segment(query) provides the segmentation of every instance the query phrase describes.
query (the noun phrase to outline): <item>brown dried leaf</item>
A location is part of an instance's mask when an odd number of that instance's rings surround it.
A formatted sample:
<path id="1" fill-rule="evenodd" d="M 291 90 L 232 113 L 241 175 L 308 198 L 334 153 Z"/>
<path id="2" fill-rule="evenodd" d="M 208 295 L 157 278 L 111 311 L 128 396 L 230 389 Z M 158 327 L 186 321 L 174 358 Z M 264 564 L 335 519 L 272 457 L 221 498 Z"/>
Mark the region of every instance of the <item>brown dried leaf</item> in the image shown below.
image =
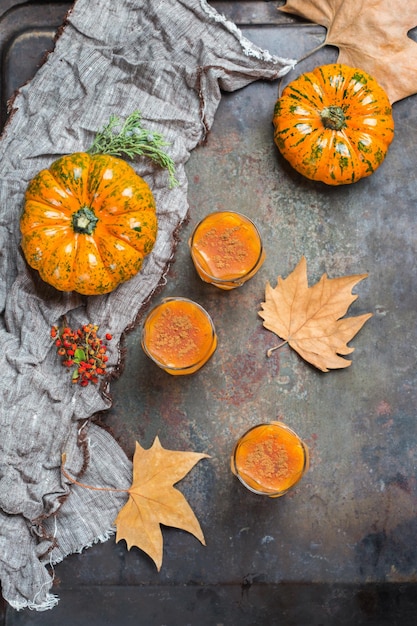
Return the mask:
<path id="1" fill-rule="evenodd" d="M 199 522 L 184 496 L 172 486 L 179 481 L 203 458 L 208 458 L 206 454 L 168 450 L 163 448 L 157 436 L 151 448 L 146 450 L 137 443 L 133 461 L 133 481 L 129 492 L 129 499 L 116 518 L 116 543 L 122 539 L 126 540 L 128 551 L 133 546 L 140 548 L 152 558 L 159 572 L 162 564 L 163 548 L 163 539 L 160 525 L 172 526 L 190 532 L 205 546 L 205 541 Z"/>
<path id="2" fill-rule="evenodd" d="M 297 15 L 327 28 L 326 44 L 336 46 L 339 50 L 338 62 L 364 70 L 374 77 L 387 93 L 391 104 L 417 92 L 417 43 L 406 35 L 417 23 L 417 0 L 375 0 L 371 2 L 367 0 L 290 0 L 279 10 Z"/>
<path id="3" fill-rule="evenodd" d="M 355 350 L 346 345 L 373 314 L 368 314 L 342 319 L 351 304 L 359 296 L 351 294 L 351 289 L 368 275 L 364 274 L 329 279 L 325 273 L 314 286 L 308 287 L 306 259 L 303 257 L 294 270 L 285 280 L 278 276 L 277 287 L 273 289 L 267 282 L 264 301 L 261 305 L 260 317 L 264 320 L 263 325 L 284 340 L 304 359 L 325 373 L 330 369 L 345 368 L 352 362 L 338 355 L 348 355 Z"/>

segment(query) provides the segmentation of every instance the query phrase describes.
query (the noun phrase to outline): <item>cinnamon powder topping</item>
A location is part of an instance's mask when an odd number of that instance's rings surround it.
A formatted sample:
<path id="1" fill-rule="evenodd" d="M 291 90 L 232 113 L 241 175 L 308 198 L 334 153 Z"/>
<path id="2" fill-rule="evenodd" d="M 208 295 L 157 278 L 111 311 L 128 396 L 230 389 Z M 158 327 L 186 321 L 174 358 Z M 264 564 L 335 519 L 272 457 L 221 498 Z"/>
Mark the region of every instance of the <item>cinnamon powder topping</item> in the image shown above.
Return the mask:
<path id="1" fill-rule="evenodd" d="M 238 226 L 226 228 L 220 231 L 214 227 L 207 231 L 200 239 L 199 244 L 206 249 L 212 251 L 211 257 L 211 261 L 218 270 L 227 270 L 234 266 L 235 262 L 244 263 L 248 255 L 247 245 L 240 239 L 236 235 L 241 228 Z"/>
<path id="2" fill-rule="evenodd" d="M 171 310 L 168 308 L 161 313 L 160 321 L 158 325 L 158 333 L 155 339 L 155 348 L 164 352 L 175 353 L 181 359 L 189 353 L 198 349 L 198 346 L 195 339 L 195 335 L 198 331 L 198 327 L 193 325 L 189 316 L 184 314 L 179 314 L 173 315 Z"/>
<path id="3" fill-rule="evenodd" d="M 201 367 L 201 361 L 210 357 L 217 345 L 216 336 L 210 319 L 207 313 L 191 301 L 182 298 L 164 302 L 152 312 L 145 322 L 144 329 L 143 343 L 150 356 L 165 366 L 172 368 L 187 368 L 197 365 Z"/>
<path id="4" fill-rule="evenodd" d="M 245 463 L 245 470 L 251 474 L 256 474 L 261 481 L 265 481 L 269 483 L 275 480 L 281 480 L 287 477 L 289 468 L 289 459 L 286 447 L 271 437 L 253 445 L 251 450 L 248 454 Z"/>
<path id="5" fill-rule="evenodd" d="M 193 259 L 196 263 L 197 271 L 201 270 L 209 276 L 223 280 L 235 280 L 247 275 L 250 271 L 255 269 L 257 263 L 261 264 L 263 260 L 260 255 L 262 254 L 262 246 L 259 235 L 255 227 L 248 218 L 236 213 L 235 212 L 216 212 L 206 217 L 197 227 L 191 241 L 191 250 Z"/>

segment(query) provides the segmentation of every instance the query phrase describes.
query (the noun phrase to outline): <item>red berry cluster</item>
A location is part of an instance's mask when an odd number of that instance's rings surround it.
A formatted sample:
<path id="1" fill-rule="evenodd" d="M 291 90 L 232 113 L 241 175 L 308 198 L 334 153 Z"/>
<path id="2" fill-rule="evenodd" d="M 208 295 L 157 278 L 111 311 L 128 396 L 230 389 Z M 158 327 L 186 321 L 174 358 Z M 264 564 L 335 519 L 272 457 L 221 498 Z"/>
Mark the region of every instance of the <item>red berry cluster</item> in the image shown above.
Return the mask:
<path id="1" fill-rule="evenodd" d="M 75 368 L 72 374 L 72 383 L 78 383 L 82 386 L 86 386 L 90 383 L 97 384 L 100 376 L 105 374 L 108 358 L 107 353 L 107 346 L 102 339 L 98 337 L 97 332 L 99 327 L 90 323 L 83 326 L 77 330 L 73 330 L 67 326 L 60 328 L 54 325 L 51 330 L 51 337 L 54 341 L 58 355 L 62 357 L 62 364 L 69 368 Z M 112 340 L 112 335 L 108 332 L 104 337 L 108 341 Z"/>

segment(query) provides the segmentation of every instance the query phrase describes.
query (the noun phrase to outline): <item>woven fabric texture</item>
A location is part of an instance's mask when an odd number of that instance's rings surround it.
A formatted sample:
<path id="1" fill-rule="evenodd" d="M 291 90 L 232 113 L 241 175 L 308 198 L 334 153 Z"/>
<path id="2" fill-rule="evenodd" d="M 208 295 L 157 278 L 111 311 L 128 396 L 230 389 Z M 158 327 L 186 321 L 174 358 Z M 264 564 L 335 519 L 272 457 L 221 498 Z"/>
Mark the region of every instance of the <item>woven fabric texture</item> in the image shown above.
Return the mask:
<path id="1" fill-rule="evenodd" d="M 192 150 L 203 141 L 211 126 L 223 91 L 233 91 L 257 79 L 273 80 L 287 72 L 294 62 L 276 57 L 251 44 L 237 29 L 204 0 L 77 0 L 69 13 L 53 50 L 32 81 L 21 89 L 11 105 L 11 114 L 0 141 L 1 159 L 0 204 L 0 288 L 1 388 L 0 421 L 0 569 L 3 597 L 16 609 L 28 607 L 40 610 L 50 608 L 57 602 L 48 565 L 61 561 L 65 556 L 111 536 L 117 512 L 126 500 L 127 494 L 91 491 L 71 485 L 61 474 L 61 455 L 66 452 L 66 470 L 76 477 L 83 468 L 83 483 L 129 488 L 132 474 L 131 462 L 110 434 L 96 425 L 91 417 L 111 406 L 109 385 L 81 387 L 69 383 L 67 370 L 61 367 L 49 331 L 65 315 L 73 329 L 91 321 L 114 335 L 108 369 L 116 369 L 120 360 L 120 339 L 161 282 L 175 252 L 175 233 L 188 214 L 185 164 Z M 42 282 L 36 272 L 28 268 L 21 252 L 19 222 L 27 184 L 34 175 L 61 155 L 88 149 L 96 131 L 103 127 L 113 113 L 123 118 L 140 109 L 145 127 L 163 134 L 176 165 L 180 186 L 170 189 L 166 172 L 143 158 L 133 163 L 134 169 L 150 183 L 157 205 L 159 229 L 156 245 L 138 275 L 108 295 L 91 297 L 59 292 Z"/>

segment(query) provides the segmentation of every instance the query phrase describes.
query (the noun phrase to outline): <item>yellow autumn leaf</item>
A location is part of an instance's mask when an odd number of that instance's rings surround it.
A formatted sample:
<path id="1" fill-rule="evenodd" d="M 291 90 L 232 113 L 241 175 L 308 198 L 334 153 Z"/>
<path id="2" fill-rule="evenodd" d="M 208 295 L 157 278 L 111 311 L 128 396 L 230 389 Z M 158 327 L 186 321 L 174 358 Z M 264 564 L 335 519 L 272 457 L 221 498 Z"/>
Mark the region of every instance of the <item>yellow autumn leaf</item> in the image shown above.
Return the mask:
<path id="1" fill-rule="evenodd" d="M 391 104 L 417 92 L 417 79 L 415 69 L 417 62 L 417 43 L 407 35 L 417 24 L 417 0 L 389 0 L 353 0 L 288 0 L 284 7 L 279 7 L 281 11 L 294 14 L 321 25 L 327 29 L 326 38 L 322 45 L 336 46 L 339 50 L 337 62 L 364 70 L 370 74 L 387 92 Z"/>
<path id="2" fill-rule="evenodd" d="M 209 458 L 206 454 L 191 452 L 174 451 L 163 448 L 157 436 L 151 448 L 145 450 L 137 441 L 133 462 L 133 481 L 129 491 L 129 499 L 117 516 L 115 524 L 117 529 L 116 542 L 125 539 L 128 550 L 134 545 L 145 552 L 151 557 L 159 571 L 162 565 L 163 549 L 163 540 L 161 524 L 178 528 L 191 533 L 205 546 L 205 541 L 199 522 L 183 494 L 172 486 L 179 481 L 203 458 Z"/>
<path id="3" fill-rule="evenodd" d="M 325 373 L 330 369 L 347 368 L 352 362 L 340 356 L 350 354 L 355 349 L 346 345 L 357 333 L 372 315 L 371 313 L 353 317 L 343 318 L 352 302 L 359 296 L 351 294 L 351 289 L 368 275 L 361 274 L 329 279 L 325 273 L 314 286 L 308 287 L 306 260 L 303 256 L 294 271 L 285 279 L 279 277 L 275 289 L 267 282 L 265 293 L 265 301 L 261 305 L 260 317 L 264 319 L 263 326 L 276 334 L 287 343 L 304 359 Z M 268 352 L 269 356 L 275 348 Z"/>

